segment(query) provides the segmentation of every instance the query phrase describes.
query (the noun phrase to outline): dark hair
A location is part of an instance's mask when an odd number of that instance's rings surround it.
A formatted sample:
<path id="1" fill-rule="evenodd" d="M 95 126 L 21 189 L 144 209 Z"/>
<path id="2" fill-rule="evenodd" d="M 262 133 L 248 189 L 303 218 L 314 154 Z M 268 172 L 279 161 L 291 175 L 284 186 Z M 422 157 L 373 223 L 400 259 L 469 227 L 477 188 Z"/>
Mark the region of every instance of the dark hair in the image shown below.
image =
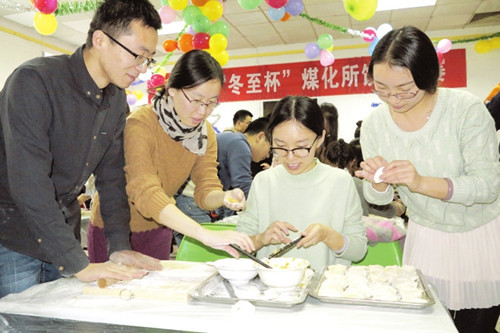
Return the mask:
<path id="1" fill-rule="evenodd" d="M 373 68 L 375 64 L 383 63 L 387 63 L 391 66 L 395 66 L 406 67 L 411 73 L 417 87 L 429 93 L 433 93 L 436 91 L 439 77 L 439 63 L 434 45 L 427 35 L 420 30 L 412 26 L 406 26 L 402 28 L 393 30 L 389 32 L 378 42 L 372 55 L 368 70 L 368 77 L 373 79 Z"/>
<path id="2" fill-rule="evenodd" d="M 360 120 L 356 122 L 356 128 L 354 134 L 354 138 L 360 138 L 361 128 L 362 124 L 362 120 Z"/>
<path id="3" fill-rule="evenodd" d="M 345 169 L 351 161 L 355 160 L 355 157 L 351 146 L 342 139 L 338 139 L 337 141 L 334 141 L 328 144 L 325 151 L 325 158 L 332 164 L 341 169 Z"/>
<path id="4" fill-rule="evenodd" d="M 264 132 L 265 135 L 267 140 L 270 141 L 270 136 L 267 127 L 269 123 L 269 118 L 267 117 L 260 117 L 250 123 L 244 133 L 246 134 L 253 135 L 259 134 L 260 132 Z"/>
<path id="5" fill-rule="evenodd" d="M 324 120 L 322 111 L 316 101 L 306 96 L 288 96 L 281 99 L 275 106 L 271 114 L 269 123 L 268 130 L 271 135 L 276 126 L 291 119 L 294 119 L 319 136 L 323 135 L 324 125 Z"/>
<path id="6" fill-rule="evenodd" d="M 250 111 L 243 109 L 241 109 L 236 112 L 233 117 L 233 125 L 237 125 L 235 124 L 239 121 L 244 121 L 248 116 L 253 117 L 253 115 Z"/>
<path id="7" fill-rule="evenodd" d="M 360 140 L 359 138 L 354 138 L 356 139 L 351 140 L 349 144 L 351 148 L 355 158 L 356 159 L 357 167 L 359 167 L 360 163 L 364 160 L 361 147 Z"/>
<path id="8" fill-rule="evenodd" d="M 325 121 L 328 125 L 328 132 L 325 141 L 325 147 L 329 142 L 337 140 L 338 136 L 338 112 L 336 107 L 331 103 L 324 102 L 320 106 L 323 113 Z"/>
<path id="9" fill-rule="evenodd" d="M 140 20 L 144 26 L 151 27 L 157 30 L 162 28 L 162 23 L 158 12 L 148 0 L 105 0 L 98 8 L 90 24 L 87 36 L 86 45 L 89 49 L 92 45 L 93 33 L 97 30 L 102 30 L 115 37 L 119 36 L 130 31 L 130 23 L 134 20 Z"/>
<path id="10" fill-rule="evenodd" d="M 153 96 L 154 100 L 163 96 L 169 88 L 181 89 L 185 88 L 187 89 L 196 87 L 206 82 L 214 79 L 218 79 L 222 85 L 224 81 L 224 74 L 220 65 L 208 52 L 197 49 L 195 49 L 185 53 L 178 59 L 173 68 L 168 79 L 166 88 L 162 88 L 158 95 Z"/>

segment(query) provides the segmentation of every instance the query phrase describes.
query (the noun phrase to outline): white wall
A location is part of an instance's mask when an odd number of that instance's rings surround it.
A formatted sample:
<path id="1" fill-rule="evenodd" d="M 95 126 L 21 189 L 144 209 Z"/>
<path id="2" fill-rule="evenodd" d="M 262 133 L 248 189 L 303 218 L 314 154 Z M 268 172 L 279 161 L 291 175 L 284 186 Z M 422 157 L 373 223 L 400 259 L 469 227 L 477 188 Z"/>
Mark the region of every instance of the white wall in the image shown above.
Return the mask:
<path id="1" fill-rule="evenodd" d="M 478 54 L 474 49 L 475 42 L 454 44 L 453 48 L 465 48 L 467 64 L 467 85 L 464 89 L 484 99 L 500 81 L 500 48 L 484 54 Z M 301 51 L 306 45 L 300 44 L 285 46 L 260 48 L 229 51 L 231 59 L 225 67 L 235 67 L 309 61 Z M 335 104 L 339 111 L 339 136 L 347 141 L 352 140 L 357 121 L 364 118 L 372 109 L 372 103 L 378 102 L 378 98 L 372 94 L 364 94 L 362 95 L 342 95 L 318 97 L 318 103 L 329 102 Z M 40 56 L 45 51 L 57 54 L 61 52 L 2 31 L 0 31 L 0 44 L 3 52 L 0 52 L 0 83 L 2 87 L 9 74 L 20 64 L 33 57 Z M 255 118 L 263 115 L 263 108 L 262 101 L 250 101 L 246 102 L 233 102 L 223 103 L 217 108 L 209 119 L 220 130 L 232 126 L 232 117 L 235 111 L 242 109 L 248 109 L 253 113 Z M 347 42 L 337 43 L 333 53 L 337 59 L 362 56 L 368 56 L 367 44 L 356 38 Z M 484 35 L 500 31 L 500 26 L 484 28 L 437 33 L 429 37 L 436 39 L 455 37 L 472 34 Z M 67 45 L 62 45 L 45 37 L 46 40 L 67 50 L 74 50 L 75 46 Z M 165 69 L 169 71 L 180 54 L 175 54 Z M 260 56 L 271 52 L 277 55 L 271 56 Z M 6 26 L 7 22 L 0 20 L 0 26 Z M 143 86 L 138 86 L 130 89 L 141 88 L 145 90 Z M 139 102 L 146 103 L 146 97 Z"/>

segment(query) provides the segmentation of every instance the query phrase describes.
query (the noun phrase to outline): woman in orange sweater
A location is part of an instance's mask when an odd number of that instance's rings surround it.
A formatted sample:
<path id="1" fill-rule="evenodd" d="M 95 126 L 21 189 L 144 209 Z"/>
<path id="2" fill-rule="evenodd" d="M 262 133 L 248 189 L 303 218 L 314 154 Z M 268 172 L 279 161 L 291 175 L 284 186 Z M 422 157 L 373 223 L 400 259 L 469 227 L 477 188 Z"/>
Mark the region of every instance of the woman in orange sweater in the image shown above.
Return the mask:
<path id="1" fill-rule="evenodd" d="M 204 228 L 183 213 L 177 208 L 173 197 L 189 176 L 196 184 L 194 196 L 196 202 L 202 209 L 214 209 L 223 205 L 234 210 L 242 209 L 246 205 L 244 193 L 239 188 L 224 192 L 217 176 L 217 146 L 215 132 L 211 125 L 206 119 L 219 103 L 219 95 L 224 79 L 223 71 L 217 61 L 204 51 L 194 50 L 183 55 L 176 63 L 167 82 L 167 86 L 155 95 L 152 104 L 136 109 L 128 118 L 124 134 L 125 170 L 127 181 L 127 191 L 131 214 L 131 239 L 132 249 L 162 260 L 169 260 L 173 230 L 194 238 L 211 247 L 225 250 L 234 256 L 239 256 L 228 244 L 234 243 L 249 251 L 255 250 L 253 244 L 247 235 L 232 231 L 212 231 Z M 90 261 L 95 262 L 107 261 L 107 255 L 103 224 L 100 216 L 98 200 L 94 200 L 88 232 L 88 246 Z"/>

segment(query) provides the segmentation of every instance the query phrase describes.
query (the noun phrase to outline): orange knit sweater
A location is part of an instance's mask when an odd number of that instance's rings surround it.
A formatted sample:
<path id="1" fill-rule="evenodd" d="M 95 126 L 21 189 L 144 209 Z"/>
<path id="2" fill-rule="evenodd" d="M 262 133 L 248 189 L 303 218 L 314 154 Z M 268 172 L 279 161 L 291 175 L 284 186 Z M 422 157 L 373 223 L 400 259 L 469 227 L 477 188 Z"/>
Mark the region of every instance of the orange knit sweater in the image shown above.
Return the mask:
<path id="1" fill-rule="evenodd" d="M 157 223 L 161 210 L 170 204 L 175 204 L 173 197 L 190 175 L 196 185 L 194 196 L 196 203 L 205 210 L 204 200 L 207 194 L 214 190 L 222 190 L 222 186 L 217 176 L 217 145 L 215 133 L 210 123 L 207 122 L 208 141 L 206 155 L 198 156 L 184 148 L 181 142 L 177 142 L 167 135 L 160 125 L 157 117 L 152 110 L 152 106 L 148 105 L 137 109 L 128 117 L 124 135 L 124 144 L 126 165 L 125 170 L 127 182 L 127 192 L 131 213 L 131 231 L 136 232 L 151 230 L 162 226 Z M 100 213 L 97 195 L 93 200 L 91 220 L 94 225 L 103 228 L 103 223 Z"/>

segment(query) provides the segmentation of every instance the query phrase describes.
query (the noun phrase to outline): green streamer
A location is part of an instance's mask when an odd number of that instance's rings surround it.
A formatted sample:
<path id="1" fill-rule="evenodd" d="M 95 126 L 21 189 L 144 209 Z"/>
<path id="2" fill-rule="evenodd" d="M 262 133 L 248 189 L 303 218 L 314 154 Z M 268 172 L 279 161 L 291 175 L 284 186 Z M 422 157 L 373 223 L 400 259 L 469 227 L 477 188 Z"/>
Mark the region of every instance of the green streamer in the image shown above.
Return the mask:
<path id="1" fill-rule="evenodd" d="M 75 14 L 93 12 L 98 8 L 103 1 L 101 0 L 87 0 L 85 1 L 59 2 L 56 11 L 54 12 L 55 16 L 61 16 Z"/>
<path id="2" fill-rule="evenodd" d="M 314 18 L 305 13 L 302 13 L 298 15 L 304 18 L 305 18 L 311 22 L 325 27 L 329 28 L 333 30 L 339 31 L 343 33 L 347 33 L 348 31 L 348 29 L 337 25 L 332 24 L 320 19 L 316 18 Z"/>

